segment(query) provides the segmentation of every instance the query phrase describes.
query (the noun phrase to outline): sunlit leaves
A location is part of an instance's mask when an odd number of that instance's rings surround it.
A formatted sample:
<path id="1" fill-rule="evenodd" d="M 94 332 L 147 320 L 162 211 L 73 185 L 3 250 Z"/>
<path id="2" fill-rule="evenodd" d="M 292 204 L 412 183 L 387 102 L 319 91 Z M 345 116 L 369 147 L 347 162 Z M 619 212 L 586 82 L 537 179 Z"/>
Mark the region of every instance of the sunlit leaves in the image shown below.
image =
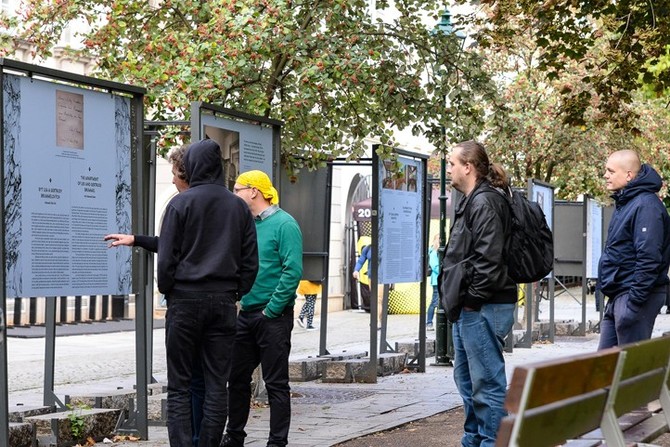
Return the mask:
<path id="1" fill-rule="evenodd" d="M 148 90 L 146 109 L 150 120 L 188 119 L 190 101 L 203 101 L 284 121 L 282 147 L 284 164 L 293 167 L 322 165 L 326 160 L 341 156 L 361 157 L 367 148 L 366 137 L 392 147 L 395 143 L 392 130 L 411 126 L 444 149 L 443 126 L 452 139 L 472 138 L 482 129 L 482 95 L 487 95 L 487 78 L 473 54 L 463 53 L 456 37 L 431 33 L 444 4 L 436 0 L 407 0 L 398 3 L 400 13 L 378 10 L 375 17 L 385 16 L 383 23 L 371 17 L 365 0 L 220 0 L 205 2 L 189 0 L 164 0 L 156 3 L 143 0 L 64 0 L 57 2 L 27 1 L 25 14 L 29 30 L 24 36 L 36 45 L 39 54 L 48 54 L 66 23 L 79 18 L 91 23 L 91 30 L 84 35 L 84 52 L 99 61 L 99 76 L 145 86 Z M 377 1 L 377 9 L 387 8 L 386 2 Z M 449 93 L 450 107 L 442 106 Z"/>
<path id="2" fill-rule="evenodd" d="M 532 30 L 528 36 L 539 49 L 536 67 L 543 72 L 547 80 L 556 81 L 569 74 L 566 61 L 576 62 L 594 73 L 586 80 L 594 94 L 603 98 L 597 105 L 603 119 L 621 128 L 629 128 L 635 124 L 635 113 L 619 113 L 622 106 L 631 102 L 641 79 L 659 95 L 670 86 L 670 73 L 666 70 L 652 74 L 649 62 L 661 57 L 670 41 L 670 0 L 616 0 L 575 0 L 567 1 L 545 0 L 480 0 L 480 4 L 488 7 L 489 14 L 479 22 L 482 26 L 480 36 L 483 45 L 501 44 L 509 46 L 511 39 Z M 571 98 L 570 107 L 565 110 L 564 122 L 575 125 L 581 125 L 586 121 L 587 105 L 581 97 Z"/>

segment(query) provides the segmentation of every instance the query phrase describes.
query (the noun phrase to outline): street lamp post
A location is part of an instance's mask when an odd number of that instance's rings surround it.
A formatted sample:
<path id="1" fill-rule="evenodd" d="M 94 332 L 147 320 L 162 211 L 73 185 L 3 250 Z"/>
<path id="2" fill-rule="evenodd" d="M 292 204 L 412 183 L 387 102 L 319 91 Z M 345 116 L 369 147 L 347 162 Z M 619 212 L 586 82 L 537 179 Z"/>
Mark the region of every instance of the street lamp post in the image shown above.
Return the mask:
<path id="1" fill-rule="evenodd" d="M 454 353 L 453 341 L 451 336 L 452 324 L 447 320 L 445 311 L 440 300 L 436 314 L 436 321 L 435 328 L 436 332 L 435 347 L 436 356 L 434 365 L 439 366 L 452 366 L 452 362 Z M 446 248 L 446 217 L 447 208 L 446 204 L 447 200 L 446 189 L 446 153 L 443 151 L 440 161 L 440 195 L 439 197 L 440 205 L 439 237 L 440 245 L 438 252 L 439 261 L 441 267 Z M 453 27 L 451 23 L 451 15 L 447 7 L 441 15 L 441 19 L 436 28 L 436 32 L 448 34 L 454 33 Z M 456 36 L 463 42 L 465 37 L 456 32 Z M 446 133 L 443 125 L 443 136 L 446 146 Z M 445 95 L 444 100 L 444 106 L 446 107 L 447 99 Z"/>
<path id="2" fill-rule="evenodd" d="M 435 327 L 436 333 L 435 344 L 435 366 L 452 366 L 453 350 L 453 343 L 451 335 L 451 326 L 446 317 L 446 313 L 442 305 L 440 299 L 435 317 L 436 319 Z M 447 199 L 446 192 L 446 165 L 445 154 L 442 154 L 440 162 L 440 197 L 439 195 L 440 207 L 439 238 L 440 244 L 438 251 L 439 264 L 441 267 L 446 247 L 446 203 Z"/>

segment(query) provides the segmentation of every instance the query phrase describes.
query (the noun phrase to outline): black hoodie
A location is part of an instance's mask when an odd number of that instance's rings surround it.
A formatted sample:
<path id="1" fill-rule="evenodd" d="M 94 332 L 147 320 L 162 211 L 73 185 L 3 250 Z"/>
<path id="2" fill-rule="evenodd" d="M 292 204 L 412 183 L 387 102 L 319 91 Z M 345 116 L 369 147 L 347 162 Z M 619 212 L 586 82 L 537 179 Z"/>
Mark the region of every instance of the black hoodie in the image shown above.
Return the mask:
<path id="1" fill-rule="evenodd" d="M 189 179 L 189 188 L 174 197 L 166 208 L 160 232 L 157 279 L 160 292 L 168 295 L 174 290 L 209 293 L 237 293 L 239 298 L 251 289 L 258 270 L 258 256 L 255 223 L 246 203 L 225 188 L 219 145 L 212 140 L 201 140 L 190 145 L 183 159 L 185 171 Z"/>

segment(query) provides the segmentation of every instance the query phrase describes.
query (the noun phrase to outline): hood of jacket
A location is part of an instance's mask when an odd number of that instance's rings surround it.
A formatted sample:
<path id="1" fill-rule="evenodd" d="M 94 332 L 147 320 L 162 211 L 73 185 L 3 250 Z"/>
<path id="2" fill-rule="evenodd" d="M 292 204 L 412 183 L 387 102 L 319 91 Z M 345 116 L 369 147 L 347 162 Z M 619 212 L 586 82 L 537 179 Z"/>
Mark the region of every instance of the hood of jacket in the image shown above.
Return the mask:
<path id="1" fill-rule="evenodd" d="M 189 179 L 189 186 L 192 187 L 201 184 L 215 183 L 225 186 L 219 145 L 214 141 L 210 139 L 204 139 L 196 142 L 190 145 L 183 158 L 184 169 Z"/>
<path id="2" fill-rule="evenodd" d="M 615 201 L 617 205 L 623 205 L 641 193 L 649 192 L 655 194 L 659 192 L 662 186 L 662 180 L 660 176 L 652 167 L 647 164 L 642 164 L 641 168 L 637 176 L 621 190 L 615 193 L 611 196 Z"/>

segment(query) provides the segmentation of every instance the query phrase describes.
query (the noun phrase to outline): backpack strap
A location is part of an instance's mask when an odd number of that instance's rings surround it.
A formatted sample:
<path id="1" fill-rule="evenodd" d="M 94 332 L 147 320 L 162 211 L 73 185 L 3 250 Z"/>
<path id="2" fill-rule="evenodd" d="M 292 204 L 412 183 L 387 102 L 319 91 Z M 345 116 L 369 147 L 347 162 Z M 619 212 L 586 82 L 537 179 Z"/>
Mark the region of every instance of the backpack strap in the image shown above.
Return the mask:
<path id="1" fill-rule="evenodd" d="M 470 214 L 469 212 L 470 204 L 474 198 L 478 195 L 482 194 L 486 194 L 491 196 L 498 195 L 504 197 L 506 201 L 510 207 L 510 213 L 512 212 L 511 209 L 512 191 L 510 187 L 505 191 L 499 188 L 495 187 L 489 185 L 491 189 L 487 188 L 483 189 L 479 187 L 474 193 L 468 200 L 463 211 L 463 213 L 465 220 L 466 226 L 471 232 L 472 228 Z"/>
<path id="2" fill-rule="evenodd" d="M 510 220 L 510 232 L 511 228 L 513 215 L 512 202 L 512 190 L 510 186 L 506 191 L 496 187 L 491 187 L 490 189 L 480 190 L 474 195 L 470 199 L 466 205 L 463 213 L 465 220 L 466 228 L 470 231 L 472 231 L 472 226 L 470 220 L 470 216 L 469 209 L 471 200 L 477 195 L 482 194 L 487 194 L 494 197 L 499 196 L 503 197 L 508 205 Z M 509 249 L 511 237 L 508 236 L 505 242 L 504 251 L 505 255 L 509 254 Z"/>

